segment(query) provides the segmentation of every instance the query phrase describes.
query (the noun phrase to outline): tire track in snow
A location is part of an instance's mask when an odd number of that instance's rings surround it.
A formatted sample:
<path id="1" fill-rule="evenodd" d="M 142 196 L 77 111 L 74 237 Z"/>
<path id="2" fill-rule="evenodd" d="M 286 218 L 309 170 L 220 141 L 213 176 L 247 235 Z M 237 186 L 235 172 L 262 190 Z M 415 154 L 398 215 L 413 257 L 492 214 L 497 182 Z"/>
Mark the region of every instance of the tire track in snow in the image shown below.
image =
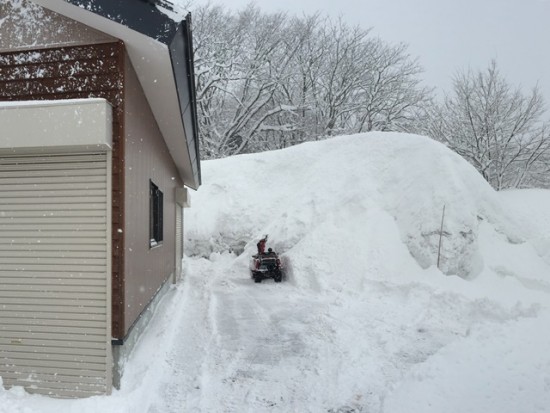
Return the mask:
<path id="1" fill-rule="evenodd" d="M 212 335 L 212 327 L 207 316 L 211 298 L 209 293 L 211 280 L 204 276 L 204 267 L 208 268 L 209 263 L 203 263 L 192 270 L 190 274 L 186 276 L 178 287 L 179 293 L 177 297 L 178 301 L 175 305 L 173 319 L 168 328 L 174 328 L 173 337 L 170 344 L 170 351 L 167 356 L 168 369 L 163 375 L 157 384 L 159 395 L 149 408 L 148 413 L 193 412 L 201 412 L 200 404 L 203 399 L 202 392 L 202 375 L 207 354 L 204 350 L 204 344 Z"/>
<path id="2" fill-rule="evenodd" d="M 303 392 L 304 383 L 319 383 L 323 380 L 317 367 L 322 356 L 316 337 L 313 341 L 306 336 L 311 332 L 314 336 L 322 332 L 325 341 L 331 331 L 318 324 L 324 309 L 316 300 L 311 300 L 289 284 L 275 284 L 269 281 L 256 286 L 248 277 L 248 271 L 238 268 L 232 272 L 226 267 L 225 271 L 213 273 L 212 294 L 210 310 L 210 319 L 213 335 L 206 350 L 211 359 L 205 364 L 203 394 L 203 411 L 216 411 L 224 405 L 224 412 L 259 411 L 287 412 L 297 408 L 301 411 L 319 411 L 319 407 L 311 410 L 296 406 L 310 406 L 309 392 Z M 315 389 L 314 394 L 320 393 Z"/>

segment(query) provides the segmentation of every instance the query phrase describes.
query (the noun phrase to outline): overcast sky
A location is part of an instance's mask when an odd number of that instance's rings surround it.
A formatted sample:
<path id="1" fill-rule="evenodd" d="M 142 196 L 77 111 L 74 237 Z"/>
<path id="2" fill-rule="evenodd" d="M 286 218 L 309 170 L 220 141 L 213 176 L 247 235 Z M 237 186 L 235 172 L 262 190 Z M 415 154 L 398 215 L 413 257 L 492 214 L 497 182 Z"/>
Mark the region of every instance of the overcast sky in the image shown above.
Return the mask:
<path id="1" fill-rule="evenodd" d="M 294 14 L 311 14 L 317 11 L 336 17 L 341 16 L 351 24 L 373 29 L 374 34 L 389 42 L 404 42 L 409 44 L 409 53 L 418 57 L 425 70 L 425 79 L 427 84 L 446 90 L 450 90 L 451 78 L 458 69 L 471 68 L 475 70 L 486 68 L 491 59 L 495 58 L 503 75 L 512 85 L 530 88 L 538 84 L 550 109 L 550 0 L 254 0 L 255 5 L 268 12 L 285 11 Z M 215 4 L 222 4 L 231 9 L 239 9 L 249 4 L 250 0 L 210 0 Z M 206 0 L 194 0 L 200 4 Z"/>

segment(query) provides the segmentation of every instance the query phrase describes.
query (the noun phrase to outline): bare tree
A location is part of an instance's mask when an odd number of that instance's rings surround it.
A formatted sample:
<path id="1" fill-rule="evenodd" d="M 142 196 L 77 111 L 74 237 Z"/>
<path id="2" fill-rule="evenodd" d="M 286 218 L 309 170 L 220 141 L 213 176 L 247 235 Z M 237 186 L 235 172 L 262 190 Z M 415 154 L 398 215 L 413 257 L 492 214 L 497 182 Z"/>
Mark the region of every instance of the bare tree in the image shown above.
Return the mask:
<path id="1" fill-rule="evenodd" d="M 288 75 L 275 97 L 276 101 L 285 102 L 297 110 L 291 113 L 287 112 L 277 121 L 282 125 L 293 125 L 282 133 L 274 134 L 265 142 L 269 145 L 269 149 L 280 148 L 313 139 L 317 136 L 316 106 L 313 97 L 312 91 L 321 70 L 323 60 L 325 53 L 321 40 L 317 35 L 318 27 L 325 22 L 317 14 L 309 17 L 292 19 L 286 33 L 286 41 L 290 45 L 295 43 L 298 47 L 294 56 L 294 61 L 287 69 Z"/>
<path id="2" fill-rule="evenodd" d="M 197 73 L 197 99 L 201 124 L 202 144 L 207 157 L 216 157 L 235 154 L 248 151 L 254 137 L 261 133 L 277 127 L 268 122 L 281 113 L 295 110 L 284 102 L 276 102 L 273 97 L 286 76 L 286 69 L 293 58 L 297 45 L 290 47 L 283 37 L 287 20 L 285 14 L 262 15 L 256 7 L 250 6 L 235 15 L 218 6 L 206 6 L 199 9 L 195 18 L 197 45 L 195 49 Z"/>
<path id="3" fill-rule="evenodd" d="M 237 13 L 227 12 L 222 6 L 200 6 L 195 12 L 195 60 L 197 80 L 197 97 L 203 157 L 208 158 L 279 148 L 324 136 L 373 130 L 402 130 L 414 110 L 430 91 L 419 86 L 420 66 L 408 56 L 404 45 L 390 46 L 379 39 L 369 37 L 369 30 L 348 26 L 340 20 L 321 19 L 318 15 L 301 18 L 289 18 L 284 14 L 265 15 L 252 5 Z"/>
<path id="4" fill-rule="evenodd" d="M 406 44 L 387 45 L 380 39 L 372 39 L 367 43 L 368 51 L 368 62 L 359 87 L 354 97 L 359 104 L 353 127 L 354 132 L 397 130 L 408 130 L 409 124 L 417 120 L 419 109 L 426 105 L 432 95 L 432 89 L 421 85 L 420 75 L 423 71 L 417 60 L 410 57 L 407 53 L 407 48 Z"/>
<path id="5" fill-rule="evenodd" d="M 475 73 L 469 71 L 455 76 L 453 94 L 446 97 L 443 104 L 432 108 L 430 119 L 426 132 L 436 139 L 442 141 L 473 164 L 488 182 L 498 190 L 506 188 L 527 186 L 545 169 L 544 165 L 550 152 L 550 135 L 541 120 L 544 109 L 544 102 L 537 86 L 526 96 L 520 88 L 513 89 L 499 73 L 496 62 L 492 61 L 486 70 Z"/>
<path id="6" fill-rule="evenodd" d="M 340 20 L 335 23 L 326 24 L 319 28 L 316 35 L 319 45 L 318 49 L 322 52 L 322 59 L 318 59 L 319 67 L 309 73 L 315 77 L 310 79 L 312 86 L 311 90 L 316 111 L 316 123 L 321 128 L 315 132 L 321 135 L 334 135 L 348 130 L 349 120 L 357 105 L 353 98 L 354 93 L 359 87 L 362 74 L 368 62 L 368 48 L 366 42 L 369 31 L 358 27 L 352 28 L 348 27 Z"/>

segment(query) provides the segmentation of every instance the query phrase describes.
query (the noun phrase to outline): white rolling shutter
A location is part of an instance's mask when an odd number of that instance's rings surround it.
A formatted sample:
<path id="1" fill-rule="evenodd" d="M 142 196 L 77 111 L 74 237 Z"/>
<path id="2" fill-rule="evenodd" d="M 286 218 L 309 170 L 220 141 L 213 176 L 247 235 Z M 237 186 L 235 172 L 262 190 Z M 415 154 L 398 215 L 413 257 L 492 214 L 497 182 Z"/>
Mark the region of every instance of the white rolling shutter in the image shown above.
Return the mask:
<path id="1" fill-rule="evenodd" d="M 109 393 L 111 388 L 111 322 L 110 203 L 110 152 L 102 153 L 12 156 L 0 155 L 0 372 L 5 386 L 24 386 L 28 391 L 60 397 L 78 397 Z"/>

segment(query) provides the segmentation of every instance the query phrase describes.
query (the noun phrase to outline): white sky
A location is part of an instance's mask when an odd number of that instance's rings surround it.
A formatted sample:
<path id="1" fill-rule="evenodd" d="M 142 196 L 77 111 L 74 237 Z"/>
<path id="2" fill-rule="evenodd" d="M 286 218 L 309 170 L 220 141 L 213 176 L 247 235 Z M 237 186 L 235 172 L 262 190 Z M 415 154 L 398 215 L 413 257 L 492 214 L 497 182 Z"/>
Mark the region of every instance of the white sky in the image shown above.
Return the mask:
<path id="1" fill-rule="evenodd" d="M 336 17 L 340 15 L 351 24 L 373 29 L 374 34 L 389 42 L 404 42 L 409 44 L 409 53 L 418 57 L 425 70 L 425 79 L 429 85 L 449 90 L 451 77 L 460 69 L 471 68 L 475 70 L 486 68 L 492 58 L 496 59 L 502 73 L 513 86 L 520 85 L 529 89 L 538 83 L 550 109 L 550 0 L 254 0 L 255 5 L 268 12 L 285 11 L 295 14 L 311 14 L 317 11 Z M 215 4 L 223 4 L 230 9 L 239 9 L 252 2 L 248 0 L 210 0 Z M 194 0 L 199 4 L 207 0 Z"/>

